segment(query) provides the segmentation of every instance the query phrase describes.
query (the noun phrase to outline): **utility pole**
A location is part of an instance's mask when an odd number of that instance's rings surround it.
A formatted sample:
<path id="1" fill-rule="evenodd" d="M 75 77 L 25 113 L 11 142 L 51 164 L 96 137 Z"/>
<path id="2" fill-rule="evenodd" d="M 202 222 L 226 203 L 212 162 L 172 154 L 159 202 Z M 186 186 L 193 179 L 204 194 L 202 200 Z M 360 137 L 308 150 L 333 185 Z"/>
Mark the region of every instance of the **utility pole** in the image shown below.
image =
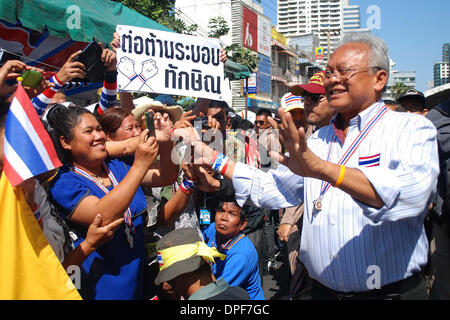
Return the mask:
<path id="1" fill-rule="evenodd" d="M 340 29 L 329 29 L 325 30 L 321 30 L 326 33 L 327 37 L 327 62 L 329 61 L 331 54 L 331 42 L 330 35 L 332 31 L 334 35 L 338 35 L 342 32 L 341 31 Z"/>

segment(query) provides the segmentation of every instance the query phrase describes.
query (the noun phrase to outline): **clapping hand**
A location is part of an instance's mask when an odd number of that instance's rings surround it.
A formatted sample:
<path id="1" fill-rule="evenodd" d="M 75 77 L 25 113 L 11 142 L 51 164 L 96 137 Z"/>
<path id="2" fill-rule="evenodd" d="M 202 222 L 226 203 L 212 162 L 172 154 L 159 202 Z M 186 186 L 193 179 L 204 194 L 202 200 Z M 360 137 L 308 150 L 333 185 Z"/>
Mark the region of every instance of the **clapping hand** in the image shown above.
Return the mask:
<path id="1" fill-rule="evenodd" d="M 287 167 L 293 172 L 304 177 L 315 177 L 319 179 L 326 162 L 318 157 L 308 148 L 305 131 L 302 127 L 298 129 L 296 127 L 289 112 L 285 112 L 280 108 L 278 111 L 281 121 L 280 125 L 271 117 L 268 118 L 269 124 L 275 129 L 279 129 L 279 137 L 281 142 L 289 153 L 289 157 L 273 151 L 270 151 L 270 156 L 274 158 Z"/>

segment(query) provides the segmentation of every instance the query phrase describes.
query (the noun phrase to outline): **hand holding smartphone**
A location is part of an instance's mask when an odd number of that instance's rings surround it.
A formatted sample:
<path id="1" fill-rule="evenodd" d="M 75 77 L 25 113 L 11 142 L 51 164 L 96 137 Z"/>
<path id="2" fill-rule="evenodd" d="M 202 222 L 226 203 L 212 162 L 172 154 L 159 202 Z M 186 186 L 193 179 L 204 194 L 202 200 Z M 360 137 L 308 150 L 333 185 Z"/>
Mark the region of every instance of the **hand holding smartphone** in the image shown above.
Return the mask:
<path id="1" fill-rule="evenodd" d="M 147 111 L 145 114 L 145 118 L 146 128 L 150 130 L 149 131 L 147 135 L 147 139 L 148 138 L 151 136 L 155 137 L 154 117 L 153 112 L 151 112 Z"/>
<path id="2" fill-rule="evenodd" d="M 100 81 L 103 79 L 103 75 L 106 69 L 101 60 L 101 57 L 103 49 L 99 44 L 94 41 L 92 41 L 84 48 L 80 55 L 79 55 L 73 60 L 76 62 L 81 62 L 85 67 L 86 77 L 89 81 L 94 82 Z M 74 79 L 74 81 L 81 81 L 84 79 Z"/>

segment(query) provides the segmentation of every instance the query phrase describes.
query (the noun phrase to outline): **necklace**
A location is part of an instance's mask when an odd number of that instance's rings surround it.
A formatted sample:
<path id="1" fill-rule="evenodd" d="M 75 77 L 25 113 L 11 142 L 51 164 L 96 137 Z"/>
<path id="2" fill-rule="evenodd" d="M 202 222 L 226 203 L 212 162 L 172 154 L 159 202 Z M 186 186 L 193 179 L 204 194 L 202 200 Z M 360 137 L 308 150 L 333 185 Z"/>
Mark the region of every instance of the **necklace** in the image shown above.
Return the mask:
<path id="1" fill-rule="evenodd" d="M 101 176 L 97 175 L 87 172 L 87 174 L 95 179 L 100 185 L 104 186 L 105 183 L 104 178 L 100 177 Z"/>
<path id="2" fill-rule="evenodd" d="M 103 178 L 102 178 L 97 175 L 92 176 L 102 185 L 104 185 L 104 181 Z"/>

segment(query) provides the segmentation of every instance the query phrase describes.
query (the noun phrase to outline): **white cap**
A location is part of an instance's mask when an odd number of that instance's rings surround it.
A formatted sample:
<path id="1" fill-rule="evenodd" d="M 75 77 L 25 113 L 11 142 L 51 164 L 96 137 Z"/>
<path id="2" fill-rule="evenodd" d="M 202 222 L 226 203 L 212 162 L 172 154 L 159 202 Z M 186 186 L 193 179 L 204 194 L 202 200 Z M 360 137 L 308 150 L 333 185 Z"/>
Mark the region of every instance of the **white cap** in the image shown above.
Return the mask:
<path id="1" fill-rule="evenodd" d="M 302 109 L 303 111 L 304 107 L 303 102 L 304 102 L 304 98 L 300 96 L 296 96 L 289 92 L 284 95 L 281 99 L 281 106 L 284 110 L 286 112 L 290 111 L 294 109 Z"/>

